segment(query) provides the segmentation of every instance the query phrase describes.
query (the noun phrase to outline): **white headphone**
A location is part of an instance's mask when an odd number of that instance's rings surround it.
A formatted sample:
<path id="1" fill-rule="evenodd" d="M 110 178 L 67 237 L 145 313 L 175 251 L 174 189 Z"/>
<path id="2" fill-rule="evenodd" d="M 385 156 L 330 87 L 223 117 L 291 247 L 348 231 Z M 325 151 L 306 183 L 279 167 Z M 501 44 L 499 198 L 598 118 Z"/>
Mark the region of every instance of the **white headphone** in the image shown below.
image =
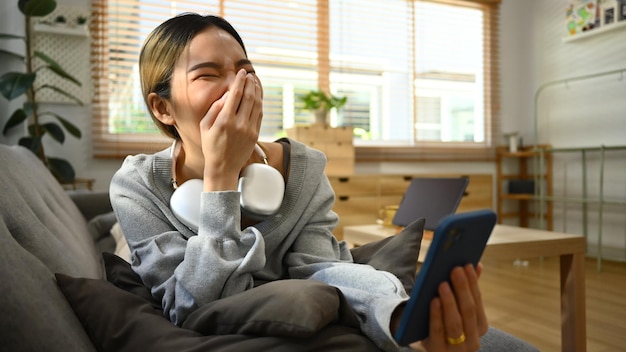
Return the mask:
<path id="1" fill-rule="evenodd" d="M 267 156 L 257 143 L 254 150 L 262 157 L 264 163 L 252 163 L 244 169 L 238 183 L 238 190 L 240 194 L 240 204 L 243 214 L 253 219 L 262 220 L 278 211 L 282 203 L 285 187 L 284 180 L 280 172 L 268 164 Z M 176 160 L 181 147 L 176 139 L 171 146 L 172 170 L 172 185 L 175 190 L 170 200 L 170 207 L 175 216 L 183 223 L 194 231 L 198 231 L 200 215 L 200 196 L 203 190 L 203 179 L 191 179 L 178 186 L 176 179 Z"/>

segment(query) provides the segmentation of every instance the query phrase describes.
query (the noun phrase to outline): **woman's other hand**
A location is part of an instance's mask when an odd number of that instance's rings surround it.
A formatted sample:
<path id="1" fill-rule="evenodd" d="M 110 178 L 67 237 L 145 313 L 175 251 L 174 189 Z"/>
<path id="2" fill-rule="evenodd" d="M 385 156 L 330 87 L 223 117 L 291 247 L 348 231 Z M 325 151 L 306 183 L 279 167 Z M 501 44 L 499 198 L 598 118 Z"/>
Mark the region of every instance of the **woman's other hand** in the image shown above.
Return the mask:
<path id="1" fill-rule="evenodd" d="M 439 296 L 431 302 L 430 310 L 429 337 L 422 341 L 416 342 L 409 346 L 415 350 L 438 351 L 477 351 L 480 346 L 480 338 L 488 331 L 488 324 L 478 284 L 478 278 L 483 269 L 481 263 L 475 269 L 473 265 L 469 264 L 464 267 L 456 267 L 451 273 L 451 285 L 445 282 L 440 285 L 438 290 Z"/>

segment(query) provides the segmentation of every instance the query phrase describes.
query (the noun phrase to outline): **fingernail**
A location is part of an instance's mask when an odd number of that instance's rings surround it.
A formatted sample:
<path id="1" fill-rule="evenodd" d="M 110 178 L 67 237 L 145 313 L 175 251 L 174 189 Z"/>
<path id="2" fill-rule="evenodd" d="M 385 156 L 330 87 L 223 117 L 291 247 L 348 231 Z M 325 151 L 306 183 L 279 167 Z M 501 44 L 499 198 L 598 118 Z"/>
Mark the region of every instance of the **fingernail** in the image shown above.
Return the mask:
<path id="1" fill-rule="evenodd" d="M 229 91 L 226 91 L 220 99 L 223 100 L 224 100 L 228 97 L 229 93 Z"/>

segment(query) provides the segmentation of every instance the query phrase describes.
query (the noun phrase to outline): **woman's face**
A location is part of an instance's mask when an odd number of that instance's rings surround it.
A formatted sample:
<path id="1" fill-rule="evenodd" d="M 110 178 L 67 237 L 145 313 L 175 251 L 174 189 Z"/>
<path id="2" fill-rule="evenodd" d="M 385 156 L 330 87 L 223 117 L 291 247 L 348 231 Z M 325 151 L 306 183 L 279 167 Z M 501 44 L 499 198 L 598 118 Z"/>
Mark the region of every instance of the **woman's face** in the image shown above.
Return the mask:
<path id="1" fill-rule="evenodd" d="M 247 58 L 243 49 L 235 39 L 227 32 L 217 27 L 210 27 L 198 33 L 192 40 L 175 64 L 171 81 L 171 113 L 176 127 L 183 141 L 189 148 L 191 143 L 200 150 L 200 135 L 199 124 L 213 103 L 224 95 L 229 88 L 237 72 L 242 68 L 253 74 L 255 69 Z"/>

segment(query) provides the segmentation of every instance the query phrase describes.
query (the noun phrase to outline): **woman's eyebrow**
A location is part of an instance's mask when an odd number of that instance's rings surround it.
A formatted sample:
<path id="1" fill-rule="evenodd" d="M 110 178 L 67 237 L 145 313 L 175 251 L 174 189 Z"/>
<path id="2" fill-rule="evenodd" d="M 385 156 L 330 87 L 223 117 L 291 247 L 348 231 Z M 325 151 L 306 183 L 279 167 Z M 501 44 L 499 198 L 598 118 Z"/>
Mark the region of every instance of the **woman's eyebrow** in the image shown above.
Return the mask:
<path id="1" fill-rule="evenodd" d="M 221 65 L 216 64 L 218 63 L 210 62 L 203 62 L 193 66 L 188 69 L 187 73 L 203 68 L 212 68 L 217 69 L 221 68 Z"/>
<path id="2" fill-rule="evenodd" d="M 188 69 L 187 73 L 203 68 L 209 68 L 218 69 L 222 68 L 222 65 L 220 65 L 214 62 L 203 62 L 193 66 Z M 252 65 L 251 61 L 248 59 L 241 59 L 236 63 L 236 67 L 240 67 L 248 65 Z"/>

